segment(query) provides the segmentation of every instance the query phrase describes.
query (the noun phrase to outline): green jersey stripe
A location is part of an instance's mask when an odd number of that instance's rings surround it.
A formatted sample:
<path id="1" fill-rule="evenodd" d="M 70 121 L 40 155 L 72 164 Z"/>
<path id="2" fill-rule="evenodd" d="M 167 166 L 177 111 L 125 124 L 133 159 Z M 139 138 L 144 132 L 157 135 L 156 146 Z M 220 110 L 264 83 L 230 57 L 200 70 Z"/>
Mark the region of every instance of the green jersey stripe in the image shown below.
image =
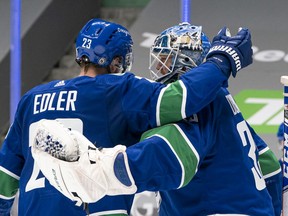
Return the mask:
<path id="1" fill-rule="evenodd" d="M 0 167 L 0 180 L 1 184 L 0 191 L 0 197 L 4 199 L 9 199 L 14 198 L 18 190 L 19 186 L 19 176 L 18 178 L 14 178 L 17 176 L 13 175 L 14 176 L 9 175 L 6 169 L 2 167 Z"/>
<path id="2" fill-rule="evenodd" d="M 172 145 L 165 137 L 158 134 L 155 134 L 157 135 L 153 135 L 159 137 L 165 141 L 170 148 L 173 153 L 177 159 L 181 168 L 182 172 L 182 175 L 180 183 L 178 187 L 179 188 L 183 187 L 183 185 L 185 181 L 185 169 L 183 164 L 181 160 L 175 151 Z"/>
<path id="3" fill-rule="evenodd" d="M 186 112 L 187 90 L 184 84 L 181 80 L 178 80 L 178 81 L 172 84 L 168 84 L 165 88 L 162 89 L 159 95 L 159 96 L 156 109 L 156 116 L 157 126 L 158 126 L 173 122 L 186 118 Z"/>
<path id="4" fill-rule="evenodd" d="M 141 139 L 147 138 L 153 136 L 157 136 L 162 138 L 167 144 L 175 155 L 179 162 L 179 163 L 183 170 L 183 176 L 179 187 L 183 187 L 183 186 L 187 185 L 194 175 L 196 173 L 199 162 L 199 155 L 193 145 L 189 140 L 185 134 L 178 125 L 174 124 L 170 124 L 155 128 L 148 131 L 143 134 Z M 192 160 L 192 165 L 191 163 Z"/>
<path id="5" fill-rule="evenodd" d="M 120 210 L 114 210 L 106 211 L 98 212 L 90 214 L 88 215 L 93 216 L 127 216 L 128 214 L 126 210 L 122 210 L 118 209 Z"/>
<path id="6" fill-rule="evenodd" d="M 265 147 L 264 151 L 262 150 L 259 154 L 259 162 L 263 176 L 265 177 L 263 178 L 267 178 L 271 176 L 280 172 L 281 170 L 280 164 L 277 159 L 276 157 L 270 149 L 268 148 L 266 149 Z"/>

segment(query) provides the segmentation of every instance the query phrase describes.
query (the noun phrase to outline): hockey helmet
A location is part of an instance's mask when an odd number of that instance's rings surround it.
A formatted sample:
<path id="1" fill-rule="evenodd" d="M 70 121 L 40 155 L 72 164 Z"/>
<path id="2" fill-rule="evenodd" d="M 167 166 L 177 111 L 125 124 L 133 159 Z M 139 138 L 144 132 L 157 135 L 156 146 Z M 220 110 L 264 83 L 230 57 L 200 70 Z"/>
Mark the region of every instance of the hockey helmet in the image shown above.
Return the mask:
<path id="1" fill-rule="evenodd" d="M 86 62 L 90 62 L 94 64 L 98 67 L 106 67 L 110 65 L 115 57 L 121 57 L 121 65 L 119 65 L 121 72 L 123 72 L 131 70 L 132 64 L 132 50 L 133 42 L 130 34 L 127 29 L 120 25 L 99 19 L 92 19 L 86 23 L 86 24 L 81 30 L 78 35 L 76 41 L 76 62 L 79 63 L 84 60 Z"/>

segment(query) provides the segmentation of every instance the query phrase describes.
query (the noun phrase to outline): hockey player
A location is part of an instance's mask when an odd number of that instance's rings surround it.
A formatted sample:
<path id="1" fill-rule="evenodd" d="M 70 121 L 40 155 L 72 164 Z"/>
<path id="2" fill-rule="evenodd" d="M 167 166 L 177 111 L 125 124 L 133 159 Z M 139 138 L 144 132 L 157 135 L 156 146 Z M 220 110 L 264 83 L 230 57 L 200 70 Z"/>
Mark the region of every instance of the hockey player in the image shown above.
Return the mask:
<path id="1" fill-rule="evenodd" d="M 281 207 L 281 173 L 280 167 L 275 156 L 264 142 L 245 121 L 238 107 L 226 88 L 222 88 L 218 93 L 215 100 L 196 114 L 177 124 L 170 124 L 153 129 L 143 134 L 141 142 L 131 147 L 117 146 L 112 149 L 93 150 L 92 144 L 82 136 L 72 131 L 73 136 L 77 142 L 74 146 L 87 144 L 82 148 L 79 160 L 75 162 L 66 162 L 50 156 L 42 151 L 35 150 L 35 157 L 44 173 L 54 186 L 64 190 L 63 194 L 73 200 L 72 194 L 76 192 L 83 201 L 88 202 L 96 201 L 105 195 L 128 194 L 137 186 L 137 193 L 145 190 L 154 191 L 159 190 L 161 196 L 160 215 L 242 215 L 280 215 Z M 151 60 L 158 70 L 152 75 L 163 82 L 170 82 L 178 79 L 180 75 L 201 63 L 206 54 L 205 49 L 209 50 L 210 43 L 200 27 L 184 23 L 165 30 L 156 40 L 151 50 L 151 54 L 157 61 Z M 220 42 L 233 43 L 224 28 L 213 40 L 214 44 Z M 53 128 L 54 123 L 41 123 L 42 130 L 50 133 Z M 207 58 L 220 51 L 213 46 Z M 45 161 L 50 161 L 49 166 L 45 166 Z M 62 145 L 69 145 L 69 141 Z M 39 142 L 45 145 L 46 141 Z M 71 180 L 71 175 L 76 180 Z M 272 205 L 271 196 L 274 200 Z M 194 43 L 200 45 L 195 47 Z M 222 55 L 216 57 L 221 59 Z"/>
<path id="2" fill-rule="evenodd" d="M 160 192 L 161 198 L 164 200 L 160 206 L 160 216 L 162 211 L 163 215 L 173 212 L 181 215 L 185 215 L 189 212 L 193 212 L 187 203 L 178 205 L 176 204 L 180 197 L 186 200 L 191 200 L 190 204 L 197 203 L 195 210 L 193 215 L 199 215 L 206 211 L 206 214 L 213 214 L 222 212 L 230 213 L 225 208 L 219 208 L 215 206 L 225 202 L 226 199 L 234 199 L 232 192 L 237 193 L 237 188 L 227 193 L 223 193 L 224 198 L 213 201 L 212 197 L 222 194 L 227 188 L 216 190 L 223 182 L 227 182 L 226 187 L 232 187 L 231 182 L 237 183 L 236 179 L 230 178 L 228 173 L 227 177 L 222 176 L 225 180 L 212 183 L 210 189 L 207 189 L 208 178 L 205 172 L 202 171 L 202 167 L 209 171 L 211 177 L 216 179 L 218 174 L 217 167 L 224 167 L 227 162 L 232 170 L 233 164 L 240 167 L 246 162 L 244 157 L 242 163 L 236 164 L 237 157 L 232 156 L 241 145 L 244 147 L 242 154 L 248 153 L 248 160 L 254 160 L 254 166 L 250 167 L 252 172 L 259 171 L 256 161 L 259 156 L 260 169 L 273 202 L 274 211 L 275 215 L 280 215 L 281 211 L 281 174 L 276 157 L 266 144 L 253 130 L 244 119 L 237 105 L 226 88 L 222 88 L 213 102 L 197 114 L 197 118 L 200 126 L 200 131 L 204 132 L 206 138 L 211 131 L 216 132 L 214 137 L 210 138 L 214 144 L 210 146 L 214 150 L 206 152 L 206 156 L 216 155 L 214 160 L 207 163 L 204 158 L 203 165 L 198 167 L 199 171 L 195 176 L 196 180 L 193 179 L 184 189 L 178 190 L 172 192 L 168 191 Z M 189 43 L 183 43 L 189 34 L 193 35 L 191 29 L 198 29 L 199 35 L 201 31 L 201 27 L 193 26 L 186 24 L 169 28 L 161 33 L 152 46 L 150 56 L 150 68 L 152 76 L 156 79 L 167 84 L 178 79 L 179 75 L 184 73 L 191 68 L 200 64 L 202 59 L 198 58 L 199 52 L 189 49 Z M 261 215 L 262 209 L 244 210 L 245 206 L 244 204 L 241 211 L 233 206 L 237 204 L 230 200 L 231 205 L 227 208 L 234 209 L 231 213 L 244 213 L 250 215 Z M 199 200 L 199 194 L 205 190 L 216 191 L 210 195 L 206 196 L 205 201 Z M 204 206 L 211 201 L 217 210 L 206 210 Z M 204 33 L 202 36 L 202 46 L 206 47 L 209 42 Z M 259 190 L 259 181 L 254 172 L 255 187 Z M 225 146 L 229 143 L 234 143 L 236 145 L 227 150 Z M 235 175 L 238 171 L 245 175 L 243 170 L 234 169 Z M 195 189 L 200 192 L 191 193 L 186 192 Z M 250 181 L 245 183 L 247 188 L 252 185 Z M 215 41 L 219 40 L 218 35 L 212 40 Z M 213 51 L 213 47 L 208 54 L 208 58 Z M 254 204 L 246 202 L 247 207 Z M 220 39 L 229 41 L 229 37 Z M 218 158 L 225 157 L 225 162 Z M 256 159 L 253 155 L 252 151 L 256 153 Z M 207 180 L 203 180 L 203 176 L 206 176 Z M 245 197 L 245 193 L 242 192 L 243 198 Z M 242 177 L 239 173 L 238 179 Z M 252 146 L 256 144 L 256 149 Z M 183 208 L 183 212 L 178 210 Z M 250 195 L 247 194 L 246 200 Z M 260 198 L 264 199 L 265 195 Z M 238 189 L 240 194 L 240 186 Z M 254 205 L 258 204 L 255 201 Z M 250 194 L 251 198 L 254 196 Z M 229 185 L 228 181 L 231 181 Z M 271 215 L 266 213 L 263 214 Z"/>
<path id="3" fill-rule="evenodd" d="M 208 58 L 207 62 L 185 74 L 177 81 L 168 85 L 150 81 L 124 72 L 129 71 L 132 64 L 132 40 L 128 30 L 117 24 L 97 19 L 91 19 L 83 28 L 78 35 L 76 43 L 76 60 L 81 67 L 80 76 L 67 80 L 55 81 L 35 87 L 24 95 L 19 103 L 13 124 L 12 124 L 0 151 L 0 209 L 1 215 L 8 215 L 16 192 L 20 189 L 18 215 L 56 215 L 86 215 L 85 211 L 63 196 L 49 184 L 35 163 L 31 154 L 32 137 L 35 131 L 36 122 L 42 119 L 59 119 L 68 127 L 79 131 L 98 147 L 112 147 L 120 143 L 128 146 L 137 142 L 143 132 L 151 128 L 188 117 L 200 110 L 215 98 L 217 92 L 227 80 L 231 72 L 234 77 L 239 70 L 236 66 L 240 61 L 242 69 L 252 63 L 252 51 L 249 31 L 243 31 L 238 34 L 234 44 L 227 44 L 220 42 L 223 46 L 229 46 L 240 58 L 236 60 L 226 57 L 226 53 L 216 52 Z M 129 214 L 129 210 L 122 210 L 131 208 L 133 196 L 124 198 L 119 197 L 106 197 L 95 204 L 89 205 L 91 212 L 97 211 L 108 210 L 113 213 Z M 221 55 L 223 59 L 215 58 Z M 74 194 L 76 200 L 78 195 Z"/>

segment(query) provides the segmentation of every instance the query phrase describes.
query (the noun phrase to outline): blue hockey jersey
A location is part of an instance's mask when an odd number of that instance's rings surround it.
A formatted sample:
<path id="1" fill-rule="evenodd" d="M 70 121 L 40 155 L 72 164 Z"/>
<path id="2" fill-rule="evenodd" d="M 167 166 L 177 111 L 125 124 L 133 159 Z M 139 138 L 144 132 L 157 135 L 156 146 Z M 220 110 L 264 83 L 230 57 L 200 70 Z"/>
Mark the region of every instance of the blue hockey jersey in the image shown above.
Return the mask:
<path id="1" fill-rule="evenodd" d="M 265 216 L 280 215 L 281 209 L 281 170 L 276 157 L 261 138 L 257 135 L 244 119 L 240 111 L 229 92 L 223 88 L 218 94 L 215 100 L 191 118 L 176 124 L 171 124 L 152 129 L 144 134 L 140 143 L 127 149 L 130 167 L 139 192 L 146 190 L 155 191 L 159 190 L 161 199 L 159 215 L 164 216 L 173 215 L 202 216 L 218 214 L 237 214 L 257 216 Z M 273 198 L 273 204 L 270 196 Z"/>
<path id="2" fill-rule="evenodd" d="M 180 120 L 198 111 L 214 99 L 223 82 L 227 80 L 224 74 L 212 63 L 204 63 L 204 64 L 183 75 L 180 80 L 167 86 L 141 78 L 135 77 L 132 73 L 99 75 L 94 78 L 83 76 L 64 81 L 55 81 L 35 87 L 24 95 L 19 103 L 15 119 L 5 139 L 0 152 L 0 211 L 5 215 L 9 210 L 17 189 L 20 188 L 19 207 L 19 216 L 27 215 L 32 216 L 59 215 L 86 215 L 85 211 L 66 198 L 49 184 L 35 164 L 31 154 L 31 145 L 30 134 L 34 132 L 35 123 L 41 119 L 60 119 L 66 126 L 82 132 L 94 144 L 98 147 L 111 147 L 121 143 L 128 146 L 137 142 L 143 132 L 153 127 Z M 110 210 L 119 210 L 118 213 L 128 214 L 133 200 L 133 196 L 116 196 L 114 197 L 105 197 L 95 204 L 89 204 L 90 213 Z"/>

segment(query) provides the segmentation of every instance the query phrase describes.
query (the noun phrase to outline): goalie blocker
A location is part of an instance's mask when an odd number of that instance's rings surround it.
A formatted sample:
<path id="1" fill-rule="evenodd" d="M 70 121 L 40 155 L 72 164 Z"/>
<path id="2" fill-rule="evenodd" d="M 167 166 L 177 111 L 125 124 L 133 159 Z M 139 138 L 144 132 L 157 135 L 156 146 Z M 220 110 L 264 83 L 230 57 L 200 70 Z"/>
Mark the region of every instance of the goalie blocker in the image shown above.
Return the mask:
<path id="1" fill-rule="evenodd" d="M 42 172 L 49 182 L 54 187 L 65 196 L 71 200 L 76 201 L 78 206 L 83 203 L 89 203 L 97 201 L 106 195 L 129 194 L 133 194 L 138 190 L 135 184 L 129 168 L 127 156 L 125 151 L 126 147 L 122 145 L 118 145 L 113 148 L 98 150 L 90 141 L 77 131 L 65 128 L 59 121 L 51 120 L 39 120 L 34 141 L 32 147 L 32 156 Z M 54 147 L 57 142 L 57 148 Z"/>

